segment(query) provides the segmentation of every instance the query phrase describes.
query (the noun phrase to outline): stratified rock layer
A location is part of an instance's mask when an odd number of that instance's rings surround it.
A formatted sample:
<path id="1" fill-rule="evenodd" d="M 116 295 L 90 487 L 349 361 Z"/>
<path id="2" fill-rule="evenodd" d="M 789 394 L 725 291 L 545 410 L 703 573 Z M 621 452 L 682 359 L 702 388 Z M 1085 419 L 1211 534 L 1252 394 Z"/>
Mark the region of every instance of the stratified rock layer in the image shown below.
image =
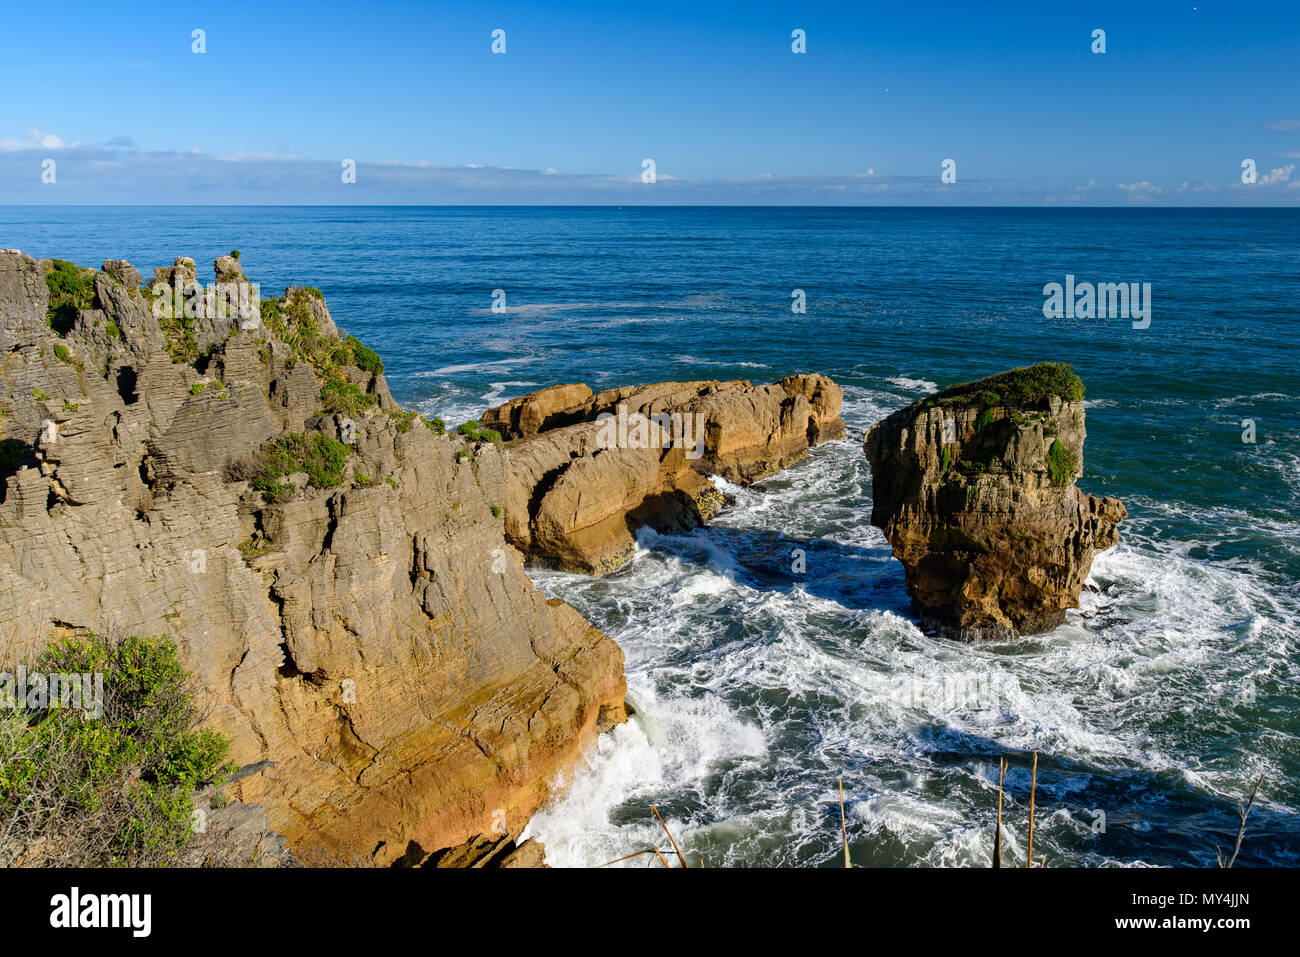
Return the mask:
<path id="1" fill-rule="evenodd" d="M 872 523 L 881 528 L 905 570 L 907 590 L 925 627 L 960 639 L 1003 638 L 1049 630 L 1064 621 L 1065 610 L 1076 606 L 1095 553 L 1118 542 L 1117 524 L 1128 514 L 1119 499 L 1097 497 L 1078 490 L 1074 482 L 1082 474 L 1084 433 L 1083 385 L 1066 365 L 1042 364 L 954 387 L 892 414 L 867 432 L 864 447 L 873 472 Z"/>
<path id="2" fill-rule="evenodd" d="M 47 275 L 55 264 L 12 252 L 0 254 L 0 362 L 0 661 L 33 653 L 58 633 L 167 634 L 179 644 L 211 724 L 229 736 L 236 762 L 274 761 L 276 765 L 227 789 L 233 799 L 263 806 L 300 861 L 383 864 L 490 836 L 518 835 L 556 774 L 572 765 L 598 732 L 625 718 L 622 652 L 570 607 L 535 590 L 498 517 L 510 480 L 501 448 L 439 433 L 393 403 L 381 373 L 348 350 L 317 291 L 293 289 L 251 321 L 238 317 L 156 319 L 136 269 L 116 259 L 99 271 L 62 269 L 80 291 L 52 311 Z M 288 431 L 348 442 L 349 453 L 336 483 L 304 471 L 286 476 L 265 496 L 252 485 L 259 449 Z M 158 282 L 193 288 L 196 274 L 192 259 L 155 272 Z M 323 413 L 322 385 L 329 380 L 349 408 Z M 243 276 L 232 256 L 215 267 L 223 281 Z"/>
<path id="3" fill-rule="evenodd" d="M 840 414 L 843 390 L 821 375 L 794 375 L 770 385 L 755 386 L 746 381 L 670 382 L 608 390 L 595 394 L 584 384 L 556 385 L 487 410 L 481 421 L 508 440 L 509 474 L 505 501 L 506 535 L 530 560 L 567 570 L 602 576 L 618 568 L 633 554 L 635 530 L 645 525 L 662 532 L 691 529 L 706 521 L 723 506 L 723 496 L 706 476 L 715 475 L 745 485 L 793 464 L 806 455 L 810 446 L 845 434 Z M 648 441 L 637 433 L 637 420 L 672 422 L 662 433 L 667 441 Z"/>

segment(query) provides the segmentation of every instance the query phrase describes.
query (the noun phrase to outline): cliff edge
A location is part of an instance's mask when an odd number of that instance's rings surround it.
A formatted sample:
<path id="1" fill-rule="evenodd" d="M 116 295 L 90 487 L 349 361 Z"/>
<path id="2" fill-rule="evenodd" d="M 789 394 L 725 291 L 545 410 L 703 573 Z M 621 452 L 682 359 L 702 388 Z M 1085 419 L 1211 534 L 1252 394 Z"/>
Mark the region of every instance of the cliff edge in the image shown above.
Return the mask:
<path id="1" fill-rule="evenodd" d="M 228 789 L 233 798 L 261 805 L 301 859 L 380 865 L 427 858 L 436 849 L 517 836 L 556 773 L 572 765 L 599 732 L 625 719 L 622 651 L 565 603 L 546 599 L 531 583 L 499 517 L 508 482 L 507 457 L 498 445 L 447 433 L 391 400 L 378 355 L 337 329 L 318 290 L 292 288 L 276 299 L 261 299 L 234 254 L 215 261 L 216 283 L 200 285 L 192 259 L 157 270 L 147 287 L 130 263 L 109 259 L 99 271 L 0 251 L 0 657 L 19 657 L 66 633 L 166 634 L 178 643 L 211 724 L 230 738 L 236 763 L 276 762 Z"/>

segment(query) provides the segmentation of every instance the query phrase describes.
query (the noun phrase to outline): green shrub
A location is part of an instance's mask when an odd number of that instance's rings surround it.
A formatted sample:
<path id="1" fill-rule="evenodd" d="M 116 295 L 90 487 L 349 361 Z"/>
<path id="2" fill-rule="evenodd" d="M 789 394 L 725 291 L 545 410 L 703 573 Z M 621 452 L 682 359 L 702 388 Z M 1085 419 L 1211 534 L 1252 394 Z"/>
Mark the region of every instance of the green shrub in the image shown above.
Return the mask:
<path id="1" fill-rule="evenodd" d="M 1006 403 L 1014 405 L 1036 405 L 1044 403 L 1049 397 L 1058 396 L 1067 401 L 1081 401 L 1084 396 L 1084 385 L 1068 363 L 1040 363 L 1032 366 L 1022 367 L 972 382 L 956 385 L 934 395 L 928 401 L 939 404 L 948 403 L 964 403 L 979 399 L 986 405 Z"/>
<path id="2" fill-rule="evenodd" d="M 108 321 L 105 326 L 105 330 L 108 336 L 113 339 L 120 340 L 124 337 L 123 336 L 119 327 L 114 321 Z"/>
<path id="3" fill-rule="evenodd" d="M 994 419 L 994 412 L 992 406 L 985 406 L 980 413 L 976 422 L 975 429 L 977 434 L 983 431 Z"/>
<path id="4" fill-rule="evenodd" d="M 396 432 L 403 433 L 409 432 L 417 415 L 414 411 L 409 411 L 385 409 L 384 411 L 387 416 L 395 422 Z"/>
<path id="5" fill-rule="evenodd" d="M 191 796 L 198 787 L 234 770 L 226 761 L 228 742 L 216 731 L 198 728 L 198 711 L 175 645 L 164 637 L 131 637 L 114 644 L 93 636 L 65 639 L 50 646 L 30 668 L 44 673 L 101 674 L 103 693 L 101 701 L 78 708 L 59 707 L 36 711 L 0 711 L 0 818 L 5 821 L 6 840 L 0 847 L 0 864 L 71 866 L 161 865 L 170 862 L 194 839 Z"/>
<path id="6" fill-rule="evenodd" d="M 323 411 L 357 417 L 376 403 L 376 397 L 365 393 L 356 385 L 343 379 L 329 379 L 321 389 L 320 396 Z"/>
<path id="7" fill-rule="evenodd" d="M 42 402 L 50 399 L 50 395 L 42 389 L 38 387 L 34 387 L 32 395 L 34 400 Z"/>
<path id="8" fill-rule="evenodd" d="M 426 426 L 436 435 L 444 435 L 446 431 L 446 425 L 444 420 L 435 417 L 433 420 L 425 420 Z"/>
<path id="9" fill-rule="evenodd" d="M 472 441 L 479 442 L 491 442 L 498 445 L 503 441 L 498 431 L 483 427 L 477 420 L 472 420 L 457 427 L 456 431 Z"/>
<path id="10" fill-rule="evenodd" d="M 952 459 L 952 455 L 951 450 L 948 446 L 944 446 L 941 450 L 940 461 L 940 470 L 941 474 L 945 474 L 949 469 Z"/>
<path id="11" fill-rule="evenodd" d="M 94 300 L 94 270 L 84 270 L 73 263 L 54 258 L 47 267 L 46 276 L 49 299 L 46 318 L 49 325 L 58 335 L 63 336 L 72 329 L 79 310 L 90 308 Z"/>
<path id="12" fill-rule="evenodd" d="M 194 319 L 183 314 L 176 316 L 162 316 L 158 321 L 165 338 L 165 348 L 173 363 L 192 364 L 196 362 L 199 356 L 197 340 L 193 327 Z"/>
<path id="13" fill-rule="evenodd" d="M 266 298 L 260 300 L 259 305 L 260 317 L 264 326 L 279 335 L 277 327 L 283 326 L 278 300 Z"/>
<path id="14" fill-rule="evenodd" d="M 238 261 L 240 258 L 240 250 L 236 249 L 232 249 L 230 253 L 231 257 Z"/>
<path id="15" fill-rule="evenodd" d="M 502 510 L 499 505 L 494 504 L 490 506 L 491 514 L 495 517 L 500 517 Z"/>
<path id="16" fill-rule="evenodd" d="M 71 354 L 67 347 L 61 343 L 56 343 L 53 350 L 57 360 L 66 364 L 71 364 Z"/>
<path id="17" fill-rule="evenodd" d="M 256 472 L 250 483 L 272 502 L 283 501 L 293 494 L 294 487 L 283 480 L 295 472 L 307 473 L 309 484 L 320 489 L 339 486 L 350 449 L 346 445 L 319 432 L 286 434 L 273 441 L 260 454 Z"/>
<path id="18" fill-rule="evenodd" d="M 1059 486 L 1065 486 L 1070 482 L 1074 475 L 1078 465 L 1078 455 L 1065 447 L 1058 439 L 1054 439 L 1047 452 L 1047 461 L 1049 474 L 1052 484 Z"/>
<path id="19" fill-rule="evenodd" d="M 190 393 L 195 396 L 199 395 L 206 389 L 206 383 L 200 382 L 195 382 L 190 388 Z"/>
<path id="20" fill-rule="evenodd" d="M 354 336 L 348 336 L 344 341 L 351 349 L 354 359 L 355 365 L 364 371 L 374 374 L 382 374 L 384 370 L 382 359 L 377 352 L 366 346 Z"/>

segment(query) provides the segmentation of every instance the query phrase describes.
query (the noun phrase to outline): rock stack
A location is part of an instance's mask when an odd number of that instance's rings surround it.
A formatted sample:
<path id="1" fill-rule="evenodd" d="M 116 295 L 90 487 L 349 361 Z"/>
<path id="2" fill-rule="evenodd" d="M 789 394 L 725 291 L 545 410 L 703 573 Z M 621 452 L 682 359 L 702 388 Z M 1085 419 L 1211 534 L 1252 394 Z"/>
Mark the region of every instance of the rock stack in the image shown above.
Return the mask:
<path id="1" fill-rule="evenodd" d="M 1066 609 L 1076 606 L 1095 553 L 1118 542 L 1117 524 L 1128 514 L 1120 500 L 1083 493 L 1074 484 L 1082 473 L 1084 432 L 1083 384 L 1067 365 L 1046 363 L 1014 370 L 944 390 L 891 415 L 868 431 L 863 445 L 873 473 L 872 523 L 881 528 L 905 570 L 907 590 L 925 627 L 962 640 L 1010 638 L 1050 630 L 1064 620 Z"/>

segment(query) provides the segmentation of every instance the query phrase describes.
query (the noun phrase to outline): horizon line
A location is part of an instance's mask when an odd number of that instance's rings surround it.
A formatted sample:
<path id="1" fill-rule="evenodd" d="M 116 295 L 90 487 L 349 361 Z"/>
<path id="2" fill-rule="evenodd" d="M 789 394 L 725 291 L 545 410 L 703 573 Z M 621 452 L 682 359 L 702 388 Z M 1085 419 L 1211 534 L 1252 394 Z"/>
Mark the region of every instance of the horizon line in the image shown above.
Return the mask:
<path id="1" fill-rule="evenodd" d="M 1260 205 L 1240 206 L 1220 205 L 1116 204 L 926 204 L 900 203 L 876 204 L 736 204 L 694 203 L 683 204 L 611 203 L 477 203 L 414 204 L 410 203 L 166 203 L 0 203 L 0 209 L 143 208 L 290 208 L 483 209 L 539 209 L 548 208 L 593 209 L 861 209 L 1005 210 L 1082 211 L 1093 210 L 1126 210 L 1136 212 L 1150 212 L 1159 210 L 1284 211 L 1300 212 L 1300 205 Z"/>

